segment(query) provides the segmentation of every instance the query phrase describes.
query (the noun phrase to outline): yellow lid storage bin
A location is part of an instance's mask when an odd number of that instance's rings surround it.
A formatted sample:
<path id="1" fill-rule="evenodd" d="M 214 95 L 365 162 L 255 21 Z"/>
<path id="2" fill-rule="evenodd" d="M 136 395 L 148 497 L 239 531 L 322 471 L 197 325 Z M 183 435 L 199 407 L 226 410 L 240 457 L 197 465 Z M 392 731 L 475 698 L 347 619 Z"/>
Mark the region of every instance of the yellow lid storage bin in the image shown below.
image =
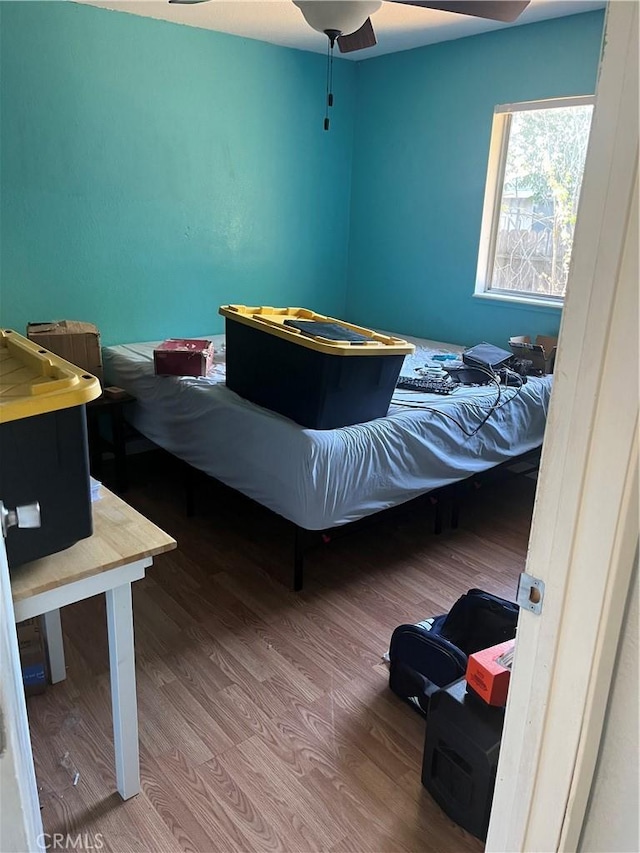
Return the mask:
<path id="1" fill-rule="evenodd" d="M 100 396 L 101 388 L 97 378 L 11 330 L 0 329 L 0 423 L 80 405 Z"/>
<path id="2" fill-rule="evenodd" d="M 7 533 L 6 546 L 10 568 L 64 549 L 92 533 L 90 490 L 85 404 L 100 395 L 101 389 L 98 379 L 11 330 L 1 329 L 0 334 L 0 499 L 8 510 L 37 502 L 40 506 L 41 527 L 28 529 L 10 527 Z"/>
<path id="3" fill-rule="evenodd" d="M 226 320 L 226 379 L 228 387 L 246 399 L 284 415 L 304 426 L 315 429 L 330 429 L 368 421 L 386 415 L 405 355 L 414 352 L 413 345 L 402 339 L 386 335 L 302 308 L 249 307 L 241 305 L 225 305 L 218 310 Z"/>

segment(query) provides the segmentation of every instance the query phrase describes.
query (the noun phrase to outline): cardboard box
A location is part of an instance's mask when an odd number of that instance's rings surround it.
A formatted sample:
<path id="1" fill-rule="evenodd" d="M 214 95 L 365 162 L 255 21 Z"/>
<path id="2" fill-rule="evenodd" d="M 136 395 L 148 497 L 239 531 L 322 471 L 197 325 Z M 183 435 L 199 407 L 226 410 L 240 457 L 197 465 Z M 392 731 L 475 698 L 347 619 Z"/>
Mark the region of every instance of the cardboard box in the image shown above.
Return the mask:
<path id="1" fill-rule="evenodd" d="M 99 330 L 91 323 L 76 321 L 63 320 L 48 322 L 29 323 L 27 327 L 27 337 L 43 348 L 49 350 L 98 378 L 102 383 L 103 373 Z"/>
<path id="2" fill-rule="evenodd" d="M 39 618 L 37 617 L 20 622 L 17 626 L 17 633 L 25 695 L 29 696 L 39 694 L 45 691 L 47 684 L 45 646 Z"/>
<path id="3" fill-rule="evenodd" d="M 206 376 L 213 364 L 214 349 L 211 341 L 202 339 L 170 339 L 165 341 L 154 350 L 154 365 L 156 375 L 192 376 L 197 377 Z"/>
<path id="4" fill-rule="evenodd" d="M 471 654 L 468 659 L 466 678 L 468 686 L 489 705 L 503 707 L 506 703 L 511 671 L 511 667 L 500 664 L 497 659 L 506 654 L 513 651 L 515 644 L 515 638 L 489 648 Z"/>
<path id="5" fill-rule="evenodd" d="M 557 346 L 557 338 L 549 336 L 538 335 L 534 344 L 529 336 L 511 336 L 509 343 L 512 352 L 516 357 L 529 360 L 533 362 L 533 368 L 540 371 L 545 374 L 553 373 Z"/>

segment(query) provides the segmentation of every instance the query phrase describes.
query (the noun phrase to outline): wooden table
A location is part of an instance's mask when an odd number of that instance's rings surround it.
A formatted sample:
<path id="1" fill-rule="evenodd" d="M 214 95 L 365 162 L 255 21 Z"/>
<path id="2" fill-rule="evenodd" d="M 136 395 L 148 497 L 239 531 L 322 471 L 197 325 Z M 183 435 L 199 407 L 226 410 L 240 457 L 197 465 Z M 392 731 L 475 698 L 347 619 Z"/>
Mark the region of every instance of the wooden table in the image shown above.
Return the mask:
<path id="1" fill-rule="evenodd" d="M 101 499 L 92 504 L 94 533 L 91 537 L 81 540 L 70 548 L 16 568 L 13 572 L 11 582 L 16 621 L 44 615 L 51 679 L 53 684 L 66 678 L 65 660 L 59 608 L 104 592 L 106 601 L 117 788 L 123 799 L 132 797 L 140 791 L 135 661 L 131 583 L 143 577 L 154 556 L 177 547 L 174 539 L 105 488 L 101 486 Z"/>

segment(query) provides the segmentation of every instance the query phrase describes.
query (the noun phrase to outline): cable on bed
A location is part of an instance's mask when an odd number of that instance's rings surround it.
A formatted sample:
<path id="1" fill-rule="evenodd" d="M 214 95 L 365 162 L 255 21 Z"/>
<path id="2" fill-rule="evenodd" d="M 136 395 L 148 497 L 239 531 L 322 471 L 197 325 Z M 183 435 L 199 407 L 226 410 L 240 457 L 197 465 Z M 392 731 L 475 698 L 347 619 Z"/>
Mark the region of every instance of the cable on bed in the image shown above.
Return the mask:
<path id="1" fill-rule="evenodd" d="M 524 384 L 521 380 L 517 387 L 515 393 L 501 404 L 502 388 L 500 383 L 493 372 L 477 367 L 489 377 L 490 381 L 496 385 L 498 392 L 496 399 L 486 415 L 474 430 L 470 432 L 454 417 L 439 409 L 429 406 L 413 403 L 394 400 L 394 404 L 408 408 L 428 410 L 439 414 L 455 423 L 458 427 L 467 437 L 474 437 L 486 423 L 492 414 L 499 409 L 516 398 L 520 393 Z"/>
<path id="2" fill-rule="evenodd" d="M 429 406 L 416 403 L 405 403 L 401 401 L 395 400 L 393 404 L 407 408 L 421 409 L 427 411 L 431 411 L 441 415 L 455 423 L 463 433 L 469 437 L 473 437 L 482 427 L 486 423 L 493 412 L 510 402 L 520 394 L 523 382 L 517 388 L 514 394 L 501 404 L 498 403 L 501 395 L 501 390 L 499 387 L 499 394 L 491 408 L 487 414 L 476 428 L 472 432 L 468 432 L 462 424 L 455 418 L 442 410 Z"/>

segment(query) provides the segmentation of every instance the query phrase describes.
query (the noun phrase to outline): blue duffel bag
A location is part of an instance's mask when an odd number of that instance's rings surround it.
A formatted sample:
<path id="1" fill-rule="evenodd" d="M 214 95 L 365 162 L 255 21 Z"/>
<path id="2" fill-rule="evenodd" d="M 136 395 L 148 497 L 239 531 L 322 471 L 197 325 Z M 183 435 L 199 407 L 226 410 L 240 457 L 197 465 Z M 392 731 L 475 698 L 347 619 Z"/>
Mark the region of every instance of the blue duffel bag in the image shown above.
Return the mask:
<path id="1" fill-rule="evenodd" d="M 430 697 L 439 689 L 465 676 L 469 654 L 515 638 L 519 608 L 517 604 L 478 589 L 471 589 L 457 601 L 448 613 L 428 619 L 416 624 L 402 624 L 393 631 L 389 651 L 390 676 L 389 683 L 391 690 L 422 713 L 427 715 Z"/>

